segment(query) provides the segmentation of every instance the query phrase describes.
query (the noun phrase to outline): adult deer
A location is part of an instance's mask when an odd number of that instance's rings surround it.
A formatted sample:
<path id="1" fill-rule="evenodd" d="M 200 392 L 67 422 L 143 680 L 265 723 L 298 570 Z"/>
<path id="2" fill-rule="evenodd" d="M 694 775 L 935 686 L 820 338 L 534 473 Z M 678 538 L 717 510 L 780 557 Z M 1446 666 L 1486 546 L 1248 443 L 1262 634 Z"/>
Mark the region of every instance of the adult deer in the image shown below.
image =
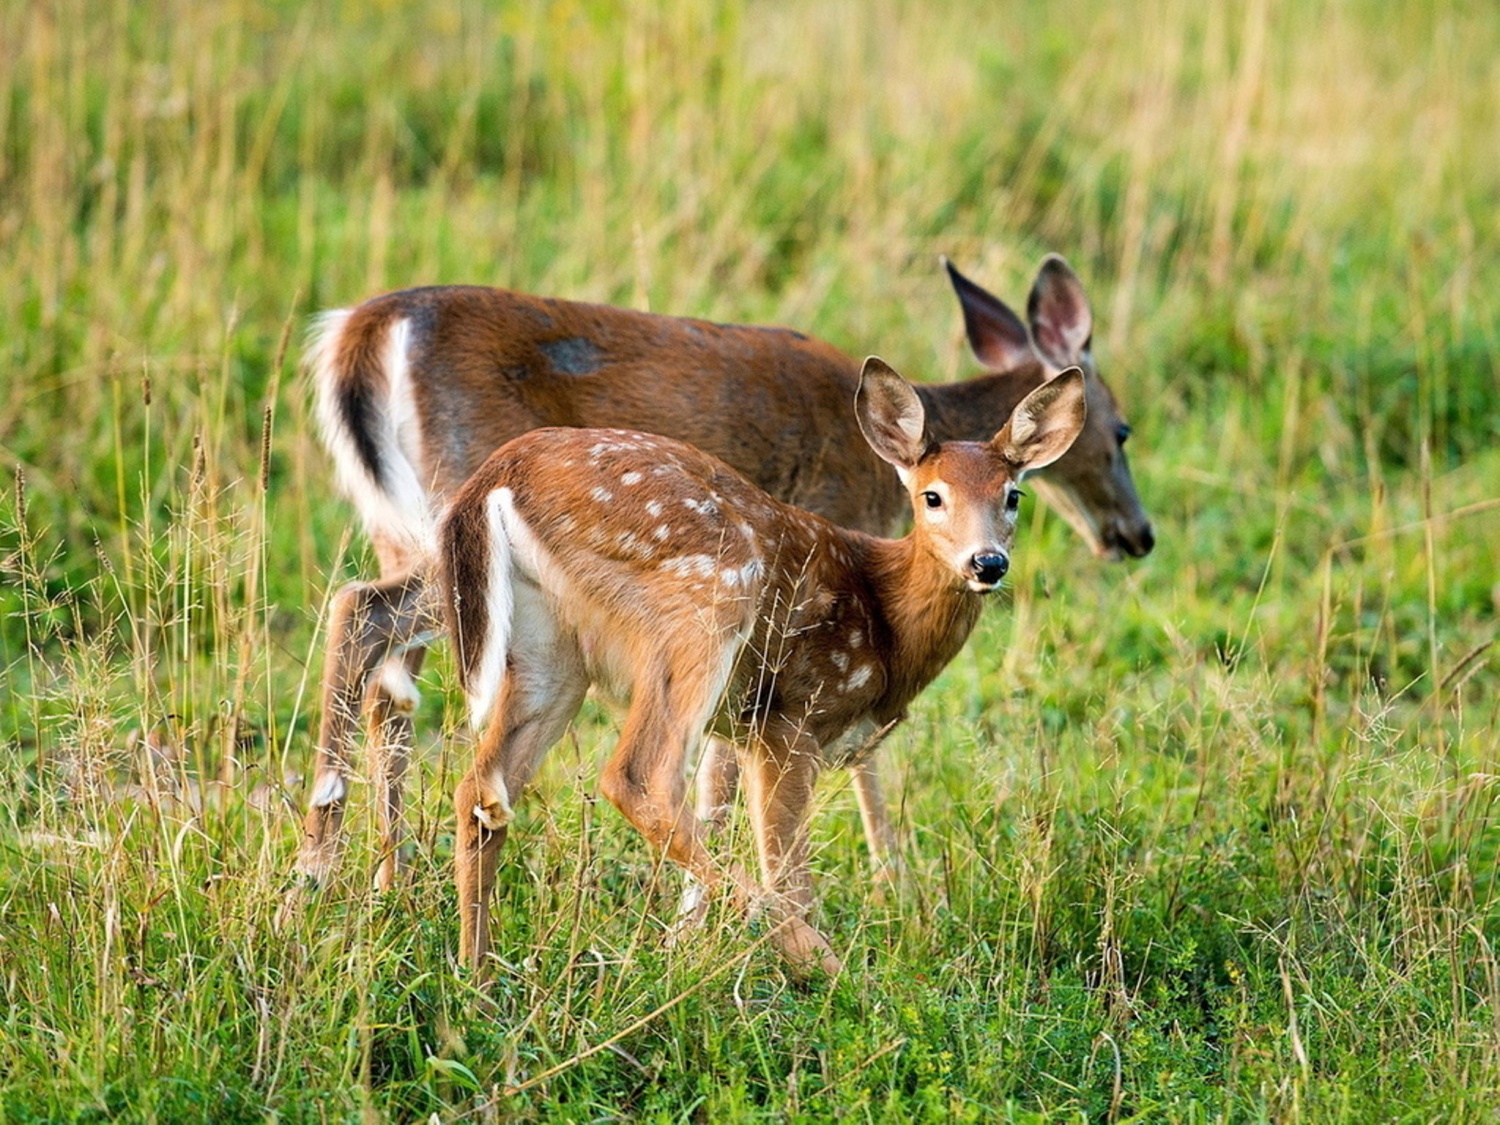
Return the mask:
<path id="1" fill-rule="evenodd" d="M 439 529 L 440 582 L 473 725 L 481 731 L 473 766 L 457 787 L 457 868 L 461 960 L 477 968 L 486 954 L 489 902 L 513 804 L 594 685 L 630 702 L 617 747 L 603 771 L 599 788 L 656 849 L 708 887 L 726 878 L 742 906 L 764 898 L 773 940 L 796 971 L 838 971 L 839 959 L 808 919 L 812 901 L 806 829 L 810 796 L 820 767 L 867 748 L 904 717 L 907 706 L 960 649 L 1009 566 L 1023 474 L 1057 460 L 1085 426 L 1086 390 L 1083 373 L 1070 369 L 1030 393 L 988 442 L 936 441 L 920 393 L 874 356 L 864 366 L 854 406 L 859 428 L 875 455 L 895 466 L 915 517 L 903 540 L 878 539 L 775 500 L 719 460 L 679 441 L 630 431 L 550 428 L 531 432 L 496 451 L 458 492 Z M 706 730 L 735 743 L 741 755 L 762 881 L 711 858 L 685 791 L 684 762 Z"/>
<path id="2" fill-rule="evenodd" d="M 399 855 L 402 778 L 411 743 L 416 674 L 426 645 L 443 630 L 425 589 L 438 512 L 488 454 L 518 435 L 543 426 L 618 427 L 674 436 L 719 457 L 771 494 L 851 528 L 889 535 L 903 517 L 903 493 L 860 435 L 848 409 L 859 378 L 855 361 L 828 345 L 789 330 L 716 324 L 474 287 L 439 287 L 391 293 L 320 318 L 307 354 L 321 426 L 342 487 L 356 503 L 380 561 L 380 581 L 351 583 L 336 593 L 330 619 L 316 766 L 298 871 L 320 883 L 335 865 L 359 716 L 367 708 L 382 850 L 376 884 L 390 885 Z M 1037 487 L 1105 558 L 1145 555 L 1154 542 L 1121 446 L 1129 431 L 1089 355 L 1092 315 L 1080 281 L 1062 259 L 1052 255 L 1042 265 L 1027 303 L 1031 329 L 1002 302 L 947 265 L 962 306 L 970 345 L 992 372 L 966 382 L 916 387 L 933 433 L 940 440 L 986 438 L 1026 394 L 1073 364 L 1084 369 L 1089 421 L 1071 450 L 1036 480 Z M 871 760 L 855 771 L 855 786 L 877 864 L 889 852 L 892 833 Z M 733 759 L 717 754 L 703 768 L 705 810 L 723 807 L 733 779 Z"/>

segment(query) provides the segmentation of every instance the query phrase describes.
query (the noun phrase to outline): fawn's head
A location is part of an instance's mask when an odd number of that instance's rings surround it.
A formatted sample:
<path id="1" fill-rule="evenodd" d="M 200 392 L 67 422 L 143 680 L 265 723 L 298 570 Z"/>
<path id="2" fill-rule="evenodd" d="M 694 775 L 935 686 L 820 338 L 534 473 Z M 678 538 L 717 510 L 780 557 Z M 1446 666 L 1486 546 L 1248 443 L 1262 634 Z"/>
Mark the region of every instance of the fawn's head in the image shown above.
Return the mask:
<path id="1" fill-rule="evenodd" d="M 1007 571 L 1021 497 L 1020 480 L 1026 472 L 1046 466 L 1066 452 L 1085 424 L 1087 409 L 1084 376 L 1077 368 L 1070 369 L 1036 389 L 1018 405 L 1005 425 L 988 442 L 934 442 L 928 433 L 923 406 L 911 385 L 881 360 L 871 356 L 865 363 L 855 404 L 860 429 L 875 452 L 895 467 L 912 500 L 917 545 L 948 569 L 955 584 L 983 594 L 997 588 Z"/>

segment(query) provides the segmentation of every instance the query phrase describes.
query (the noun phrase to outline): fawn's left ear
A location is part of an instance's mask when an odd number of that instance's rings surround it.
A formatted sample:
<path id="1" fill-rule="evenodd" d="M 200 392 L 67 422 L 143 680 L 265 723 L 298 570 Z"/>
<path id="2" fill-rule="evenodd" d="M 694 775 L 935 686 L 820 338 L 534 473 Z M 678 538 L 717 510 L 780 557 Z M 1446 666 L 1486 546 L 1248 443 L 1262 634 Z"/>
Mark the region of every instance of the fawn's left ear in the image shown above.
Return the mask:
<path id="1" fill-rule="evenodd" d="M 870 356 L 864 363 L 855 404 L 858 423 L 864 437 L 876 453 L 905 476 L 920 460 L 932 444 L 926 430 L 925 412 L 918 396 L 909 383 L 878 357 Z"/>
<path id="2" fill-rule="evenodd" d="M 1016 407 L 1007 423 L 992 440 L 992 445 L 1021 472 L 1035 470 L 1050 464 L 1066 452 L 1083 428 L 1087 415 L 1084 375 L 1079 368 L 1073 367 L 1034 390 Z"/>

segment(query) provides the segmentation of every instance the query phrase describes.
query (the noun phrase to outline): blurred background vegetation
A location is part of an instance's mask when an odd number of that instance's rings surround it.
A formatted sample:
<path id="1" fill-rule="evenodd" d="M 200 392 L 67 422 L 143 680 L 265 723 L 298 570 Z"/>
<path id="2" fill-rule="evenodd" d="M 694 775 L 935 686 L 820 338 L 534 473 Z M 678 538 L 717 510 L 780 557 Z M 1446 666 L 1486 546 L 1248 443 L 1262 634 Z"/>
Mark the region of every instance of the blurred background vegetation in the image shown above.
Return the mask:
<path id="1" fill-rule="evenodd" d="M 192 3 L 0 2 L 0 782 L 0 932 L 12 1026 L 0 1059 L 0 1104 L 14 1116 L 163 1115 L 209 1106 L 243 1119 L 476 1112 L 818 1117 L 852 1107 L 868 1117 L 1275 1118 L 1492 1113 L 1500 1069 L 1495 839 L 1500 494 L 1500 15 L 1489 4 L 1339 0 L 955 3 L 839 2 Z M 1068 257 L 1095 305 L 1095 352 L 1136 432 L 1129 451 L 1160 545 L 1144 563 L 1104 566 L 1040 508 L 1025 527 L 1012 594 L 919 709 L 896 751 L 912 883 L 871 915 L 849 799 L 833 781 L 820 851 L 830 920 L 862 980 L 823 1003 L 787 992 L 748 1014 L 725 977 L 682 1000 L 691 973 L 653 952 L 575 1012 L 528 978 L 485 1031 L 453 1031 L 475 1003 L 446 967 L 446 837 L 445 662 L 431 664 L 415 825 L 424 863 L 396 910 L 422 921 L 408 930 L 358 893 L 332 924 L 353 961 L 305 931 L 273 935 L 269 917 L 295 843 L 325 597 L 369 562 L 316 441 L 297 353 L 309 315 L 397 286 L 470 281 L 724 320 L 786 323 L 929 380 L 974 373 L 939 253 L 1019 308 L 1046 252 Z M 578 943 L 549 931 L 545 910 L 594 911 L 600 949 L 640 924 L 649 865 L 619 823 L 587 813 L 598 718 L 577 761 L 544 779 L 531 877 L 516 875 L 512 941 L 571 970 Z M 485 1095 L 607 1037 L 674 996 L 670 1015 L 526 1096 Z M 543 877 L 582 841 L 596 841 L 606 885 L 553 889 Z M 190 998 L 146 1020 L 148 985 Z M 658 1101 L 636 1087 L 633 1066 L 670 1077 Z M 178 914 L 166 938 L 144 921 L 165 900 Z M 206 1035 L 219 1053 L 200 1074 L 187 1050 Z"/>

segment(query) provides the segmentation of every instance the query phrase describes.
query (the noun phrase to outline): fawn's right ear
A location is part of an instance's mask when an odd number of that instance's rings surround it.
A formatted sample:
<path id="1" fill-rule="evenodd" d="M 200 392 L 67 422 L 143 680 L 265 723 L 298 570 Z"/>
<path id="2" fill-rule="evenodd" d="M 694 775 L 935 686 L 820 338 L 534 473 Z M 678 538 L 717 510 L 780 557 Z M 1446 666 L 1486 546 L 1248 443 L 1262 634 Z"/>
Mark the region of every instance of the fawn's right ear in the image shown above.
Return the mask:
<path id="1" fill-rule="evenodd" d="M 1010 418 L 991 443 L 1012 464 L 1022 473 L 1045 467 L 1067 452 L 1085 424 L 1087 416 L 1085 378 L 1080 368 L 1072 367 L 1032 391 L 1014 410 Z"/>
<path id="2" fill-rule="evenodd" d="M 897 468 L 903 477 L 916 465 L 932 444 L 926 432 L 925 412 L 919 398 L 911 385 L 881 359 L 872 355 L 864 362 L 855 405 L 859 427 L 868 443 L 879 456 Z"/>

